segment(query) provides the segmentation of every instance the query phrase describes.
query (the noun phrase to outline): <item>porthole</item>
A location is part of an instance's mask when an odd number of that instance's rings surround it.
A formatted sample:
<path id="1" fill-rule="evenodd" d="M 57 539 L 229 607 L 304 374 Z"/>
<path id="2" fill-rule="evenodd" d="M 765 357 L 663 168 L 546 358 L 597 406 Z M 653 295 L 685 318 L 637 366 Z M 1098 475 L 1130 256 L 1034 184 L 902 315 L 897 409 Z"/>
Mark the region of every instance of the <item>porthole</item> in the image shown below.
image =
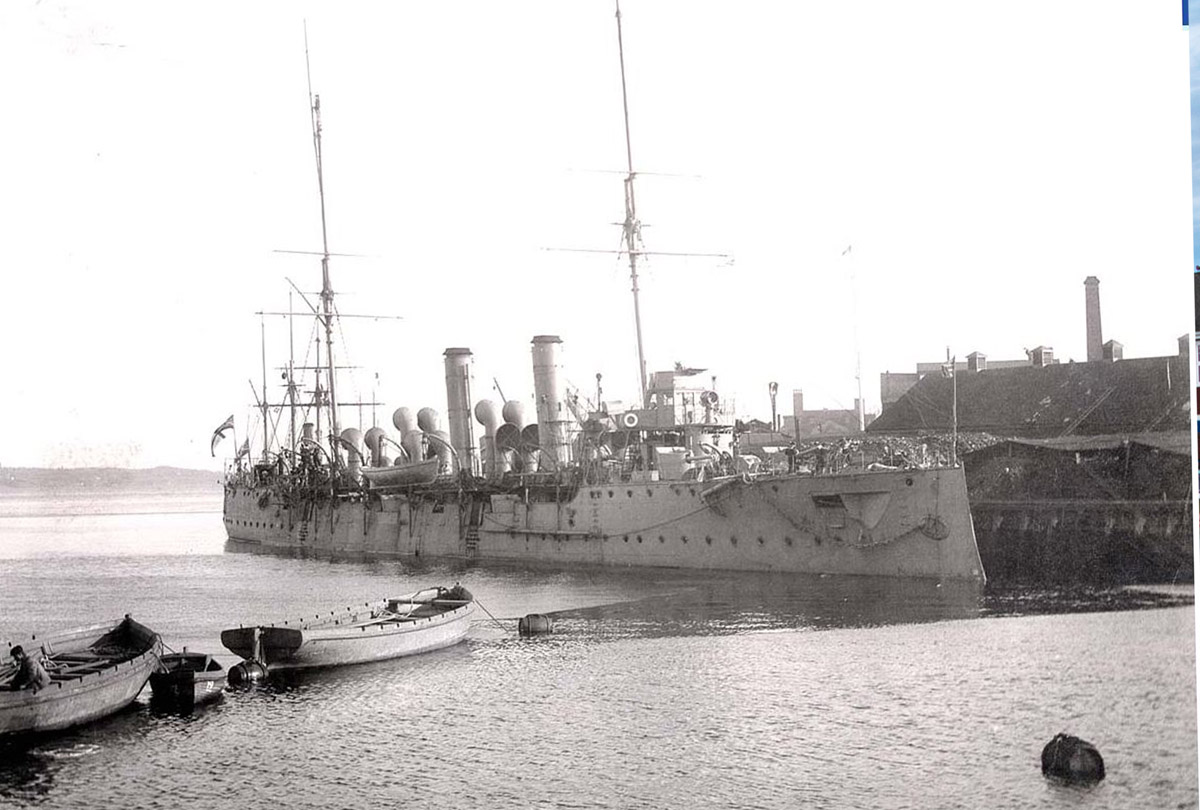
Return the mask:
<path id="1" fill-rule="evenodd" d="M 731 545 L 737 546 L 738 540 L 736 536 L 731 535 L 730 539 Z"/>
<path id="2" fill-rule="evenodd" d="M 711 545 L 712 543 L 712 537 L 710 536 L 705 536 L 705 541 L 707 545 Z"/>
<path id="3" fill-rule="evenodd" d="M 665 542 L 665 536 L 661 535 L 660 534 L 658 538 L 660 542 L 660 544 Z"/>

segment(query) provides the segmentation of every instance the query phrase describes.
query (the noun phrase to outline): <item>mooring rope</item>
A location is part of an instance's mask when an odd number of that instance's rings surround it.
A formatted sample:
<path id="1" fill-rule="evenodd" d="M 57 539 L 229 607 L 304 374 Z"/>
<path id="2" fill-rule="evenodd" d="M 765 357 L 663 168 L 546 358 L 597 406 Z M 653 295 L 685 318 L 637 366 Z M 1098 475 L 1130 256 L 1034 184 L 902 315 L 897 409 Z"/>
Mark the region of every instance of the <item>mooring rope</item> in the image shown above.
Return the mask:
<path id="1" fill-rule="evenodd" d="M 477 598 L 474 603 L 479 606 L 492 620 L 501 630 L 506 630 L 502 623 L 489 611 L 480 603 Z"/>

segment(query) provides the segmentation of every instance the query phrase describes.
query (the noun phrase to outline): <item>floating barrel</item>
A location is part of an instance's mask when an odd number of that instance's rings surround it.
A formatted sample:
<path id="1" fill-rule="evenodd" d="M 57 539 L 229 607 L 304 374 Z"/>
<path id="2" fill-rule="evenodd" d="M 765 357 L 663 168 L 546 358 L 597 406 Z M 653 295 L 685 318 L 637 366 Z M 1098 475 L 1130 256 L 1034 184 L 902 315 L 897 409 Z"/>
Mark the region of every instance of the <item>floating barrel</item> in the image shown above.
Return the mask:
<path id="1" fill-rule="evenodd" d="M 548 634 L 552 632 L 553 626 L 553 622 L 550 616 L 542 614 L 528 614 L 520 619 L 518 625 L 519 634 L 523 636 L 533 635 Z"/>
<path id="2" fill-rule="evenodd" d="M 1042 750 L 1042 771 L 1045 776 L 1058 778 L 1071 782 L 1088 784 L 1098 782 L 1105 778 L 1105 767 L 1099 751 L 1091 744 L 1077 737 L 1059 732 Z"/>
<path id="3" fill-rule="evenodd" d="M 254 660 L 243 660 L 231 668 L 227 675 L 227 682 L 233 686 L 240 686 L 254 684 L 266 680 L 268 673 L 266 665 Z"/>

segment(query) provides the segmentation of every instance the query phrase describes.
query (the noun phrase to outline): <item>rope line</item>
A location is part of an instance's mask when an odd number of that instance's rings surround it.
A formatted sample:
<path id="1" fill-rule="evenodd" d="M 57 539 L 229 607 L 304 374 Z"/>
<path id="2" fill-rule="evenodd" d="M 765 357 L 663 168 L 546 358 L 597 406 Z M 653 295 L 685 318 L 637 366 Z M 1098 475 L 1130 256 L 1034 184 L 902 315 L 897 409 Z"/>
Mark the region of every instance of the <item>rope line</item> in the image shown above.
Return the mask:
<path id="1" fill-rule="evenodd" d="M 481 610 L 483 610 L 501 630 L 507 631 L 498 619 L 480 603 L 477 598 L 474 603 L 479 606 Z"/>

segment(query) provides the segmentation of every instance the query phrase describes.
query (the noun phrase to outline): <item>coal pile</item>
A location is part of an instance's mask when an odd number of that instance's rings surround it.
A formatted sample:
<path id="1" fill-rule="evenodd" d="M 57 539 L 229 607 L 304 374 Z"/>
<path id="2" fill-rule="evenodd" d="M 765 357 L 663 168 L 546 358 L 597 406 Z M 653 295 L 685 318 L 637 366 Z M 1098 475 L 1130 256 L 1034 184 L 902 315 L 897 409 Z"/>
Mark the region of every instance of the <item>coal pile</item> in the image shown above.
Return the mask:
<path id="1" fill-rule="evenodd" d="M 851 466 L 861 467 L 926 468 L 948 464 L 951 458 L 951 448 L 955 443 L 953 434 L 949 432 L 933 432 L 920 436 L 864 435 L 822 440 L 806 439 L 796 443 L 797 454 L 801 464 L 808 467 L 818 466 L 823 456 L 826 468 L 839 469 Z M 960 460 L 964 454 L 1001 442 L 1001 438 L 985 433 L 961 433 L 957 434 L 957 456 Z"/>

